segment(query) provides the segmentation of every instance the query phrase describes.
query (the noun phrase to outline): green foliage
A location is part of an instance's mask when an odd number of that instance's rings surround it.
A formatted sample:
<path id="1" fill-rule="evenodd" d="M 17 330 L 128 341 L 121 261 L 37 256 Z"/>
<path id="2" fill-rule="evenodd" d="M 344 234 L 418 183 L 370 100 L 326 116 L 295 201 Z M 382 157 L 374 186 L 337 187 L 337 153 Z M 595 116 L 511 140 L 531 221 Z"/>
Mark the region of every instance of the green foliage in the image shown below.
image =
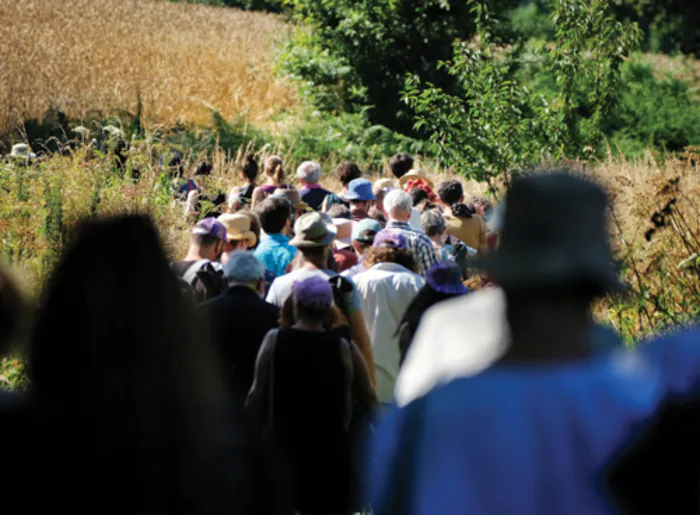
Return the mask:
<path id="1" fill-rule="evenodd" d="M 282 69 L 300 80 L 304 91 L 316 106 L 337 112 L 346 111 L 358 112 L 367 106 L 370 121 L 406 133 L 411 133 L 413 128 L 410 114 L 400 100 L 404 74 L 409 73 L 449 91 L 455 89 L 454 77 L 438 68 L 437 63 L 451 56 L 453 43 L 456 38 L 466 39 L 472 36 L 475 28 L 474 19 L 463 0 L 287 0 L 294 20 L 306 25 L 310 32 L 299 31 L 280 61 Z M 501 11 L 517 4 L 517 0 L 492 0 L 495 10 Z"/>
<path id="2" fill-rule="evenodd" d="M 471 177 L 485 181 L 544 160 L 591 155 L 602 142 L 602 130 L 613 112 L 619 85 L 620 67 L 624 59 L 638 44 L 640 35 L 636 27 L 623 25 L 615 20 L 606 0 L 557 0 L 552 4 L 555 45 L 541 47 L 536 54 L 541 65 L 547 66 L 554 80 L 555 94 L 548 98 L 523 85 L 518 79 L 520 69 L 525 65 L 523 47 L 504 45 L 497 35 L 506 32 L 497 27 L 506 22 L 496 17 L 483 2 L 473 0 L 469 2 L 477 22 L 479 39 L 471 43 L 456 43 L 453 61 L 441 65 L 456 79 L 460 87 L 459 94 L 452 94 L 433 84 L 427 84 L 414 75 L 407 79 L 404 100 L 415 111 L 416 127 L 429 133 L 433 148 L 446 163 Z M 578 107 L 579 84 L 587 84 L 585 96 L 588 111 L 585 116 Z"/>
<path id="3" fill-rule="evenodd" d="M 53 268 L 60 258 L 63 246 L 65 229 L 64 224 L 63 197 L 62 190 L 58 184 L 52 184 L 47 180 L 45 184 L 44 199 L 44 224 L 42 230 L 43 236 L 49 248 L 43 257 L 43 266 L 46 273 L 53 269 Z"/>

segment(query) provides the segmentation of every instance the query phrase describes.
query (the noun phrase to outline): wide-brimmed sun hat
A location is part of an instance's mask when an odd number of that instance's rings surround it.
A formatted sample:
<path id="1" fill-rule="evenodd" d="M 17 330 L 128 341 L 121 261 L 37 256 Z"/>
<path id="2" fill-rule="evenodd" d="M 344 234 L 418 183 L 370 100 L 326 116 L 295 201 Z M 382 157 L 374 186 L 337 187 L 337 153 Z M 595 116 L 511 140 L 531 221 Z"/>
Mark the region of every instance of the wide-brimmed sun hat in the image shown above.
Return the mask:
<path id="1" fill-rule="evenodd" d="M 376 200 L 373 190 L 372 184 L 369 180 L 362 178 L 352 180 L 348 185 L 347 192 L 342 198 L 347 201 L 369 201 Z"/>
<path id="2" fill-rule="evenodd" d="M 398 179 L 401 187 L 404 187 L 409 181 L 414 180 L 421 179 L 427 183 L 431 187 L 429 188 L 434 188 L 434 184 L 432 180 L 428 178 L 424 171 L 415 169 L 412 169 L 400 178 Z"/>
<path id="3" fill-rule="evenodd" d="M 516 178 L 506 196 L 507 206 L 498 250 L 481 261 L 477 261 L 474 266 L 487 272 L 498 284 L 506 289 L 517 289 L 547 287 L 564 287 L 585 284 L 593 285 L 603 292 L 624 290 L 617 272 L 610 247 L 606 220 L 607 196 L 601 187 L 593 181 L 562 171 Z"/>
<path id="4" fill-rule="evenodd" d="M 227 235 L 227 241 L 239 241 L 246 240 L 248 248 L 254 246 L 257 242 L 257 238 L 250 228 L 250 220 L 246 215 L 235 213 L 237 214 L 224 214 L 218 217 L 218 221 L 226 227 Z"/>
<path id="5" fill-rule="evenodd" d="M 354 222 L 343 218 L 334 218 L 332 221 L 337 230 L 335 241 L 336 246 L 339 248 L 346 248 L 352 246 L 352 235 Z"/>
<path id="6" fill-rule="evenodd" d="M 332 219 L 323 213 L 315 212 L 303 214 L 297 221 L 294 226 L 295 237 L 290 241 L 290 245 L 302 248 L 309 247 L 317 247 L 329 245 L 335 238 L 337 234 L 337 229 L 333 223 Z"/>

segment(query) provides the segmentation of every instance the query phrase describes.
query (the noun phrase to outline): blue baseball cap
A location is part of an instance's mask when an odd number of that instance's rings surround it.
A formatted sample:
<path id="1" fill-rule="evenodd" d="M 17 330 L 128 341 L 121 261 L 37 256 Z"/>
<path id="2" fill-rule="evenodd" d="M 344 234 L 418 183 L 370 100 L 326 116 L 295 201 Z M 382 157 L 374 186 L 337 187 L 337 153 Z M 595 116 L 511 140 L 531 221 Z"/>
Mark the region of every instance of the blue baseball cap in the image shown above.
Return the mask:
<path id="1" fill-rule="evenodd" d="M 353 201 L 367 201 L 376 200 L 373 190 L 371 181 L 363 178 L 359 178 L 352 181 L 348 184 L 348 191 L 344 196 L 344 200 Z"/>
<path id="2" fill-rule="evenodd" d="M 354 224 L 351 237 L 352 241 L 357 241 L 363 243 L 372 244 L 377 233 L 381 231 L 384 227 L 377 220 L 370 218 L 366 218 Z"/>

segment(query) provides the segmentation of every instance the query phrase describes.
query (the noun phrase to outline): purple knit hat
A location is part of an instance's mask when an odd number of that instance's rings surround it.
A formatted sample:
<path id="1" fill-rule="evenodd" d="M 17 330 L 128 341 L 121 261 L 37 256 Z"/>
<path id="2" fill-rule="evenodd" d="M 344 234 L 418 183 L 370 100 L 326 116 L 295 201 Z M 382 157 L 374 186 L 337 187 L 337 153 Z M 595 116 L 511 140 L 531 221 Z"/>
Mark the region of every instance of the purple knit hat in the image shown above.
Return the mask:
<path id="1" fill-rule="evenodd" d="M 225 242 L 227 241 L 227 231 L 225 226 L 214 217 L 208 217 L 197 223 L 192 232 L 195 235 L 202 235 L 217 238 Z"/>
<path id="2" fill-rule="evenodd" d="M 373 247 L 395 248 L 400 249 L 407 249 L 408 245 L 405 236 L 398 231 L 391 229 L 383 229 L 376 234 L 373 243 Z"/>
<path id="3" fill-rule="evenodd" d="M 318 276 L 313 276 L 294 284 L 293 293 L 295 301 L 302 306 L 314 308 L 318 309 L 323 308 L 329 308 L 333 302 L 333 293 L 332 288 L 328 280 Z"/>
<path id="4" fill-rule="evenodd" d="M 426 280 L 429 286 L 436 291 L 448 295 L 461 295 L 466 294 L 468 290 L 462 281 L 461 271 L 459 266 L 449 261 L 440 261 L 434 264 L 428 269 Z"/>

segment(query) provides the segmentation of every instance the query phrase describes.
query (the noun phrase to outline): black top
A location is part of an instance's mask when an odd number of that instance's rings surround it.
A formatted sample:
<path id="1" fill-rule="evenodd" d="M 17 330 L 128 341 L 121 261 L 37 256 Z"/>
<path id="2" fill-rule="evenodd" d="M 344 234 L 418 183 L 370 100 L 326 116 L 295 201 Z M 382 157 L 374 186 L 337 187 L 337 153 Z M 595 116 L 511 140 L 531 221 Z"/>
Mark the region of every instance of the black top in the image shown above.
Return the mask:
<path id="1" fill-rule="evenodd" d="M 314 210 L 319 211 L 321 208 L 322 204 L 326 197 L 330 192 L 322 188 L 302 188 L 301 193 L 301 199 L 307 204 Z"/>
<path id="2" fill-rule="evenodd" d="M 249 183 L 240 188 L 239 193 L 239 197 L 245 199 L 252 199 L 252 195 L 255 188 L 256 187 L 252 184 Z"/>
<path id="3" fill-rule="evenodd" d="M 358 440 L 365 432 L 369 417 L 376 406 L 376 399 L 363 358 L 355 345 L 343 339 L 335 332 L 312 332 L 289 328 L 283 328 L 267 336 L 257 362 L 255 382 L 248 399 L 246 408 L 259 433 L 267 435 L 270 448 L 278 463 L 288 489 L 286 494 L 290 508 L 298 511 L 337 513 L 360 511 L 361 507 L 357 493 L 360 482 L 357 449 Z"/>
<path id="4" fill-rule="evenodd" d="M 264 301 L 250 288 L 243 286 L 234 286 L 221 295 L 203 304 L 202 308 L 209 320 L 213 340 L 221 355 L 225 368 L 225 372 L 230 381 L 234 394 L 243 400 L 252 386 L 257 355 L 266 333 L 278 326 L 279 320 L 279 308 Z"/>

